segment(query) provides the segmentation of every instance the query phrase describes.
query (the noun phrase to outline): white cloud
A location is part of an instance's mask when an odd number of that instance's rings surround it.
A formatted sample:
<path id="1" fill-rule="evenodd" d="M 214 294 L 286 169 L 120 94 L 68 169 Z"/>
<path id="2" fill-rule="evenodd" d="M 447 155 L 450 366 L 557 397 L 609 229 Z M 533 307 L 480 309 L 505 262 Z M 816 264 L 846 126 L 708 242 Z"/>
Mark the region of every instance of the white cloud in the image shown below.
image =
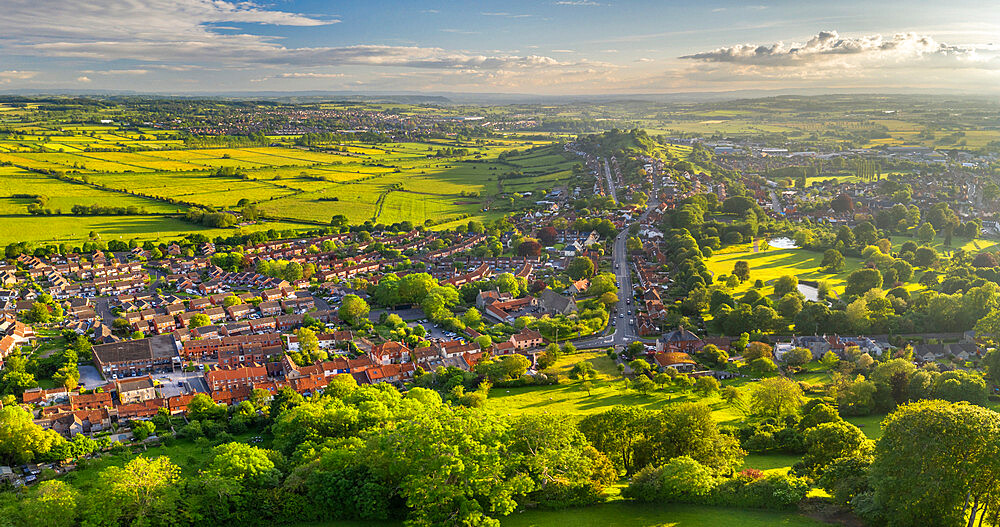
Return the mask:
<path id="1" fill-rule="evenodd" d="M 114 69 L 112 70 L 103 70 L 99 71 L 91 70 L 85 70 L 81 72 L 87 74 L 108 75 L 145 75 L 149 73 L 149 69 Z"/>
<path id="2" fill-rule="evenodd" d="M 515 14 L 507 12 L 481 12 L 480 14 L 484 16 L 490 16 L 512 18 L 526 18 L 534 16 L 530 14 Z"/>
<path id="3" fill-rule="evenodd" d="M 937 57 L 941 58 L 972 59 L 976 57 L 976 50 L 970 47 L 955 46 L 937 42 L 931 37 L 914 33 L 899 33 L 886 37 L 878 34 L 858 37 L 842 37 L 835 31 L 823 31 L 803 43 L 786 43 L 781 41 L 763 45 L 745 44 L 718 48 L 714 50 L 687 55 L 680 58 L 709 62 L 779 67 L 790 67 L 824 61 L 853 62 L 863 61 L 898 62 Z"/>
<path id="4" fill-rule="evenodd" d="M 12 70 L 8 70 L 4 71 L 0 71 L 0 83 L 5 83 L 17 80 L 27 80 L 34 77 L 39 73 L 34 71 Z"/>
<path id="5" fill-rule="evenodd" d="M 90 83 L 91 81 L 90 77 L 85 76 L 81 76 L 76 78 L 76 81 L 82 83 Z"/>
<path id="6" fill-rule="evenodd" d="M 653 62 L 656 60 L 651 58 L 645 57 L 643 57 L 638 59 L 637 58 L 636 62 L 645 63 Z"/>
<path id="7" fill-rule="evenodd" d="M 299 72 L 292 72 L 290 73 L 281 73 L 269 76 L 253 79 L 249 82 L 263 82 L 275 79 L 334 79 L 348 77 L 342 73 Z"/>
<path id="8" fill-rule="evenodd" d="M 584 7 L 588 6 L 592 7 L 597 6 L 602 6 L 603 4 L 594 1 L 588 0 L 562 0 L 555 2 L 555 5 L 561 6 Z"/>
<path id="9" fill-rule="evenodd" d="M 300 14 L 266 10 L 254 3 L 216 0 L 49 0 L 45 7 L 52 15 L 39 16 L 36 3 L 28 0 L 5 0 L 3 14 L 0 18 L 0 53 L 108 61 L 130 60 L 141 62 L 133 71 L 155 68 L 252 68 L 294 66 L 318 67 L 347 65 L 425 68 L 471 68 L 478 69 L 562 67 L 571 65 L 546 56 L 456 51 L 433 47 L 375 45 L 362 44 L 338 47 L 285 47 L 278 38 L 262 35 L 218 32 L 214 24 L 228 22 L 299 26 L 314 26 L 339 22 Z M 496 15 L 520 17 L 509 13 L 495 13 Z"/>

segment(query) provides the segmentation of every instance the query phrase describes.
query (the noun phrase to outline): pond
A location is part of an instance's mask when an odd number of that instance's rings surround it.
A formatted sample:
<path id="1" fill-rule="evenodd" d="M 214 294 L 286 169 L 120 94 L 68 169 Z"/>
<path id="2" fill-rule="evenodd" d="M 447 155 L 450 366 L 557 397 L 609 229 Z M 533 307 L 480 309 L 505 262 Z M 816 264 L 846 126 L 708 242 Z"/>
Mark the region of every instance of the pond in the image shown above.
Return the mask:
<path id="1" fill-rule="evenodd" d="M 794 249 L 798 247 L 793 240 L 787 237 L 776 237 L 778 238 L 773 238 L 768 241 L 769 246 L 773 248 L 780 249 Z"/>
<path id="2" fill-rule="evenodd" d="M 797 287 L 798 291 L 804 296 L 806 301 L 818 301 L 818 288 L 811 285 L 807 285 L 800 282 Z"/>

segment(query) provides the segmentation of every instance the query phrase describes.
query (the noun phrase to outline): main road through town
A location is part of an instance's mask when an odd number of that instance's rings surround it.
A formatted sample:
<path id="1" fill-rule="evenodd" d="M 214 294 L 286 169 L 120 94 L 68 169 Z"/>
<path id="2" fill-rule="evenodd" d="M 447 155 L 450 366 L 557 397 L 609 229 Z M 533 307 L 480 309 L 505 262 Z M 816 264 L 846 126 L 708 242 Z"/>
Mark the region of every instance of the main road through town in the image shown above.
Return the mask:
<path id="1" fill-rule="evenodd" d="M 600 336 L 586 337 L 573 342 L 579 348 L 590 348 L 617 345 L 627 345 L 638 337 L 635 324 L 636 306 L 632 301 L 633 291 L 631 272 L 627 256 L 626 243 L 629 235 L 628 228 L 634 223 L 643 221 L 657 207 L 658 203 L 650 200 L 646 209 L 640 217 L 634 218 L 631 223 L 625 224 L 614 240 L 612 257 L 613 269 L 619 289 L 618 302 L 609 316 L 615 325 L 608 327 L 614 331 Z M 603 160 L 603 165 L 608 182 L 611 196 L 615 197 L 616 193 L 610 169 L 607 160 Z"/>

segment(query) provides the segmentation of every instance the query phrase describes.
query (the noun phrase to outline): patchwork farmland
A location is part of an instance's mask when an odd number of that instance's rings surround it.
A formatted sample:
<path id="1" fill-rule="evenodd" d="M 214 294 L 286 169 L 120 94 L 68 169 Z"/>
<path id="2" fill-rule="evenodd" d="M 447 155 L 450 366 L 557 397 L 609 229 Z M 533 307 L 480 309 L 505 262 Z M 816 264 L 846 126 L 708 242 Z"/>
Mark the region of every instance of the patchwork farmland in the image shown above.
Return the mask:
<path id="1" fill-rule="evenodd" d="M 181 220 L 191 207 L 227 211 L 255 204 L 263 219 L 248 229 L 273 228 L 276 221 L 286 228 L 313 228 L 342 213 L 352 223 L 391 223 L 405 221 L 435 225 L 469 217 L 494 217 L 506 212 L 495 198 L 557 187 L 571 176 L 574 162 L 553 140 L 530 140 L 513 137 L 465 142 L 454 140 L 368 144 L 360 142 L 296 146 L 293 137 L 272 137 L 266 146 L 214 147 L 188 147 L 172 133 L 154 129 L 120 130 L 113 126 L 82 125 L 54 126 L 24 123 L 17 134 L 0 137 L 0 214 L 26 229 L 15 237 L 40 242 L 80 240 L 94 231 L 103 236 L 134 232 L 139 239 L 166 236 L 205 229 Z M 74 206 L 130 208 L 128 213 L 81 218 L 74 215 Z"/>

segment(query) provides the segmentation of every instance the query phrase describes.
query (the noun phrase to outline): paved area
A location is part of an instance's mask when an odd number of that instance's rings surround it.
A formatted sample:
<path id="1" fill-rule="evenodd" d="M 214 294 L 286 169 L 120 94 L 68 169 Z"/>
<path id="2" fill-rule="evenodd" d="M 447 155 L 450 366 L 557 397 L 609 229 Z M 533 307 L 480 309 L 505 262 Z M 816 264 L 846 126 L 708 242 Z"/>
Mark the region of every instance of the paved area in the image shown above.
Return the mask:
<path id="1" fill-rule="evenodd" d="M 96 367 L 91 365 L 80 365 L 78 369 L 80 373 L 80 385 L 88 389 L 93 389 L 98 386 L 105 384 L 105 382 Z"/>
<path id="2" fill-rule="evenodd" d="M 203 372 L 178 372 L 154 375 L 154 379 L 158 380 L 161 383 L 160 390 L 162 397 L 169 397 L 192 392 L 208 392 L 208 388 L 202 376 Z"/>

